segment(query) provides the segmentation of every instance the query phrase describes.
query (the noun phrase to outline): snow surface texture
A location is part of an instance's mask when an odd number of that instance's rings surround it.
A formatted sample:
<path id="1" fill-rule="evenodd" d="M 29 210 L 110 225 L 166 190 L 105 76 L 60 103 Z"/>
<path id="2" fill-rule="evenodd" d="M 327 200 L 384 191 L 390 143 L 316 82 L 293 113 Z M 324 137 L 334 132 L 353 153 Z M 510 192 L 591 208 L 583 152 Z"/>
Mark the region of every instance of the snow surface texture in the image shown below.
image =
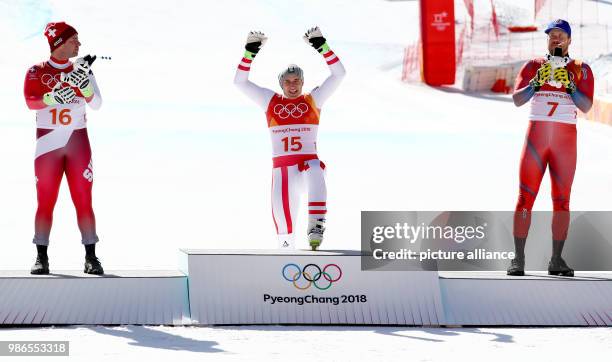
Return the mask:
<path id="1" fill-rule="evenodd" d="M 82 45 L 80 53 L 113 56 L 111 61 L 98 60 L 93 67 L 105 100 L 101 110 L 87 114 L 95 168 L 94 203 L 100 237 L 99 254 L 106 269 L 176 269 L 177 248 L 276 248 L 276 241 L 270 209 L 271 147 L 263 113 L 233 86 L 232 81 L 248 30 L 264 30 L 270 39 L 253 64 L 252 79 L 259 84 L 278 90 L 276 75 L 287 63 L 296 62 L 305 69 L 307 91 L 320 83 L 329 74 L 323 59 L 300 39 L 307 27 L 319 25 L 349 72 L 344 82 L 323 109 L 319 143 L 320 158 L 327 164 L 329 215 L 324 249 L 359 249 L 360 210 L 513 210 L 518 193 L 518 163 L 527 123 L 528 107 L 515 108 L 508 96 L 465 94 L 454 88 L 437 89 L 400 82 L 403 47 L 418 37 L 418 2 L 392 2 L 376 0 L 236 1 L 127 2 L 123 1 L 0 1 L 0 26 L 6 51 L 0 52 L 0 95 L 1 123 L 0 238 L 5 251 L 0 253 L 0 269 L 27 269 L 33 261 L 34 248 L 31 242 L 36 201 L 33 168 L 35 116 L 23 103 L 22 84 L 27 68 L 48 57 L 48 47 L 42 33 L 46 21 L 65 20 L 77 28 Z M 574 210 L 608 210 L 612 204 L 612 167 L 612 128 L 583 121 L 579 122 L 579 157 L 572 198 Z M 82 266 L 83 251 L 68 190 L 64 182 L 56 209 L 49 253 L 52 269 L 78 269 Z M 546 175 L 534 209 L 551 210 L 550 183 Z M 305 212 L 302 208 L 297 231 L 304 234 L 298 246 L 307 248 Z M 612 19 L 612 5 L 601 2 L 599 16 Z"/>
<path id="2" fill-rule="evenodd" d="M 416 361 L 492 361 L 500 362 L 529 361 L 550 362 L 562 360 L 575 361 L 607 361 L 612 351 L 611 335 L 612 328 L 597 328 L 581 329 L 573 328 L 521 329 L 476 329 L 365 327 L 285 327 L 279 326 L 261 327 L 193 328 L 125 326 L 121 327 L 90 327 L 39 329 L 22 329 L 0 330 L 0 340 L 70 340 L 70 357 L 53 357 L 52 361 L 149 361 L 153 360 L 200 361 L 395 361 L 403 360 Z M 18 361 L 41 361 L 40 357 L 20 357 Z"/>

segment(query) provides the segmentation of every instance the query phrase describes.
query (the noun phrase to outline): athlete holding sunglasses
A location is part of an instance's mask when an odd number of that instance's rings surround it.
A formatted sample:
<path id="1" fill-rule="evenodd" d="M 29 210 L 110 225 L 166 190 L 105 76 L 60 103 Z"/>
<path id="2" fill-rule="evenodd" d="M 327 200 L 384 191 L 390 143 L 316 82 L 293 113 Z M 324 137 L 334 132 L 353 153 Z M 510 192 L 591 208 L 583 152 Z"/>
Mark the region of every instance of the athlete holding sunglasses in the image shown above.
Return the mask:
<path id="1" fill-rule="evenodd" d="M 520 163 L 520 183 L 519 196 L 514 215 L 514 237 L 516 257 L 507 271 L 507 275 L 520 276 L 524 275 L 525 261 L 524 251 L 531 220 L 531 211 L 546 169 L 548 166 L 552 188 L 553 213 L 552 228 L 552 257 L 549 263 L 548 272 L 552 275 L 573 276 L 574 272 L 561 257 L 570 222 L 569 207 L 571 190 L 576 166 L 577 110 L 587 113 L 592 106 L 594 89 L 594 79 L 592 71 L 586 63 L 570 58 L 568 51 L 571 40 L 571 27 L 567 21 L 559 19 L 550 23 L 545 31 L 548 36 L 548 53 L 546 57 L 532 60 L 525 64 L 517 77 L 513 99 L 516 107 L 530 102 L 530 121 Z"/>
<path id="2" fill-rule="evenodd" d="M 33 241 L 37 248 L 37 259 L 31 270 L 31 274 L 49 274 L 49 264 L 47 250 L 53 217 L 53 213 L 63 175 L 65 174 L 76 211 L 78 224 L 86 251 L 84 272 L 91 274 L 103 274 L 103 269 L 95 253 L 95 245 L 98 241 L 92 204 L 92 195 L 93 173 L 91 158 L 91 150 L 86 125 L 86 105 L 95 110 L 101 108 L 102 98 L 94 76 L 90 69 L 95 57 L 78 58 L 73 64 L 69 59 L 78 55 L 80 44 L 77 32 L 73 27 L 63 22 L 48 23 L 44 33 L 47 38 L 51 52 L 50 59 L 30 68 L 25 76 L 24 95 L 28 108 L 36 111 L 37 138 L 35 160 L 35 169 L 38 207 L 35 218 L 35 231 Z"/>

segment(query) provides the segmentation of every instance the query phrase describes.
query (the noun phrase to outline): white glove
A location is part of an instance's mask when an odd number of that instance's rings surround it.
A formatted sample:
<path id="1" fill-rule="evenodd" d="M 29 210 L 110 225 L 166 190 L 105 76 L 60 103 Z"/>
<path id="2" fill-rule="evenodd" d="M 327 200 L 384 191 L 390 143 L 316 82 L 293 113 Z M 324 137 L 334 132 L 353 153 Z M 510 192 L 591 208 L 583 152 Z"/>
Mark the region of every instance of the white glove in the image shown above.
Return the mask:
<path id="1" fill-rule="evenodd" d="M 317 26 L 313 27 L 308 30 L 307 31 L 303 37 L 304 41 L 309 44 L 310 44 L 310 39 L 317 37 L 323 37 L 322 33 L 319 27 Z"/>
<path id="2" fill-rule="evenodd" d="M 62 73 L 61 76 L 61 81 L 67 83 L 72 86 L 80 89 L 81 90 L 87 88 L 90 83 L 89 75 L 89 71 L 86 72 L 81 69 L 75 69 L 68 74 Z"/>
<path id="3" fill-rule="evenodd" d="M 73 65 L 73 71 L 81 71 L 85 73 L 85 74 L 89 74 L 89 72 L 91 68 L 91 64 L 83 57 L 76 59 Z"/>
<path id="4" fill-rule="evenodd" d="M 261 45 L 263 46 L 267 40 L 268 39 L 264 33 L 259 31 L 250 31 L 248 35 L 246 43 L 252 43 L 259 42 L 263 43 Z"/>
<path id="5" fill-rule="evenodd" d="M 248 35 L 245 47 L 246 50 L 254 55 L 256 55 L 266 42 L 267 38 L 263 32 L 255 31 L 251 31 Z"/>
<path id="6" fill-rule="evenodd" d="M 86 97 L 92 94 L 92 89 L 88 86 L 90 86 L 90 81 L 89 76 L 91 73 L 91 65 L 96 60 L 96 56 L 87 55 L 87 56 L 79 58 L 75 61 L 73 65 L 73 70 L 67 74 L 61 73 L 61 81 L 69 84 L 74 87 L 78 88 Z"/>
<path id="7" fill-rule="evenodd" d="M 312 28 L 307 31 L 303 37 L 304 41 L 318 51 L 318 52 L 323 53 L 329 51 L 329 47 L 326 43 L 326 39 L 323 36 L 321 31 L 318 26 Z"/>
<path id="8" fill-rule="evenodd" d="M 57 86 L 50 92 L 46 93 L 43 97 L 43 102 L 48 105 L 63 104 L 67 104 L 71 102 L 76 96 L 76 92 L 70 87 L 65 87 Z"/>

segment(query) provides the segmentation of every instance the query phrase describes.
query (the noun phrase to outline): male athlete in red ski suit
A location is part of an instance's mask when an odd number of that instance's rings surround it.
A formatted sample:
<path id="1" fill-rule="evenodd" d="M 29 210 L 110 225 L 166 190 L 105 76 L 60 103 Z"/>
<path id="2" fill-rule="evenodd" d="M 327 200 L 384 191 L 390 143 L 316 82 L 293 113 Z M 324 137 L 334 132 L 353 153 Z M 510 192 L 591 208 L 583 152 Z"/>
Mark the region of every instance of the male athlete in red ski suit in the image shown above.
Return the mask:
<path id="1" fill-rule="evenodd" d="M 517 77 L 513 98 L 515 105 L 520 106 L 530 101 L 530 121 L 520 163 L 520 189 L 514 217 L 514 236 L 516 256 L 508 270 L 508 275 L 524 275 L 524 250 L 531 220 L 531 212 L 541 181 L 548 165 L 552 186 L 553 216 L 552 227 L 553 253 L 548 269 L 550 275 L 573 276 L 574 272 L 561 257 L 563 246 L 568 233 L 570 193 L 576 166 L 576 133 L 577 109 L 586 112 L 592 107 L 594 87 L 594 79 L 590 68 L 586 63 L 570 58 L 568 54 L 568 48 L 571 42 L 571 27 L 564 19 L 551 22 L 545 31 L 548 35 L 548 47 L 549 55 L 545 58 L 531 60 L 524 65 Z"/>
<path id="2" fill-rule="evenodd" d="M 283 90 L 282 95 L 252 83 L 248 78 L 252 62 L 258 51 L 267 39 L 263 33 L 253 31 L 248 35 L 245 54 L 237 70 L 235 81 L 236 86 L 260 106 L 265 113 L 271 138 L 273 151 L 272 201 L 272 213 L 278 237 L 279 248 L 295 248 L 294 239 L 294 227 L 297 216 L 300 195 L 303 189 L 307 189 L 309 221 L 307 232 L 311 249 L 316 250 L 322 242 L 325 222 L 327 194 L 325 180 L 325 165 L 318 159 L 316 143 L 320 112 L 323 105 L 339 85 L 345 74 L 345 70 L 339 59 L 328 46 L 318 27 L 308 30 L 303 39 L 321 53 L 329 66 L 331 74 L 322 84 L 306 94 L 302 94 L 303 70 L 296 65 L 291 65 L 279 75 L 279 82 Z"/>
<path id="3" fill-rule="evenodd" d="M 64 22 L 48 23 L 44 32 L 50 46 L 51 55 L 49 60 L 31 67 L 26 74 L 24 88 L 25 101 L 29 109 L 36 110 L 37 138 L 35 158 L 35 170 L 38 206 L 35 218 L 35 230 L 33 242 L 37 247 L 37 260 L 31 271 L 34 274 L 49 274 L 49 268 L 47 250 L 53 217 L 53 212 L 63 175 L 66 175 L 72 199 L 76 209 L 78 225 L 82 235 L 82 242 L 86 248 L 85 272 L 92 274 L 103 274 L 103 269 L 95 254 L 95 244 L 98 240 L 92 203 L 92 191 L 93 175 L 90 146 L 86 126 L 86 105 L 93 109 L 99 109 L 102 101 L 99 89 L 87 58 L 79 58 L 74 64 L 68 59 L 78 55 L 80 44 L 76 30 Z"/>

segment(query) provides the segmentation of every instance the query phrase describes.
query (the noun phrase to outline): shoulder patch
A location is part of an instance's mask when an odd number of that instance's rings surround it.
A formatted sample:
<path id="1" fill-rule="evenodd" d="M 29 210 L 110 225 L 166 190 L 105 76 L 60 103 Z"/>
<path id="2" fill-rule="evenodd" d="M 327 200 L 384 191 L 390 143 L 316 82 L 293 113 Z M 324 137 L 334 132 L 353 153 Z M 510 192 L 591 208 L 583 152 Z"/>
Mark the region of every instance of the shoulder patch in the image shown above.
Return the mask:
<path id="1" fill-rule="evenodd" d="M 29 68 L 26 75 L 28 77 L 26 78 L 31 80 L 35 79 L 38 79 L 39 77 L 39 72 L 41 68 L 42 67 L 38 64 Z"/>

